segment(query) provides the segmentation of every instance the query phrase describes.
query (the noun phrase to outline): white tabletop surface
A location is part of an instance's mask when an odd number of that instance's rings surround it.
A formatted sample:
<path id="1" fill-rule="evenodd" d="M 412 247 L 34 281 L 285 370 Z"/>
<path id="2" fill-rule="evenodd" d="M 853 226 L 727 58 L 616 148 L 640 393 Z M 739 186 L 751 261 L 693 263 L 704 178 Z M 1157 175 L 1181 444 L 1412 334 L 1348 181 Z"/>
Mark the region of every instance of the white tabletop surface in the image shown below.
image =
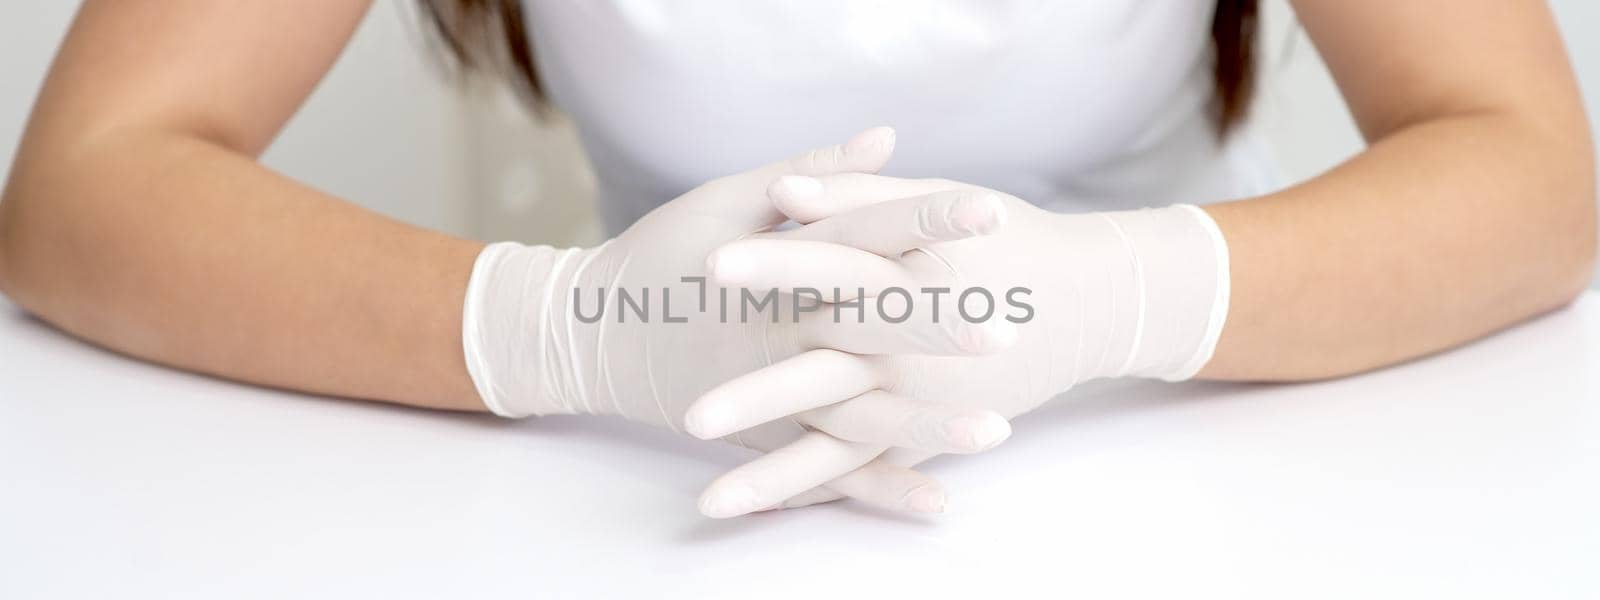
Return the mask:
<path id="1" fill-rule="evenodd" d="M 1081 389 L 1019 421 L 1011 441 L 983 455 L 943 459 L 928 466 L 951 489 L 951 512 L 931 519 L 894 515 L 846 503 L 720 522 L 698 517 L 693 502 L 704 483 L 745 457 L 740 450 L 603 419 L 573 417 L 510 421 L 319 398 L 248 387 L 151 366 L 95 349 L 0 305 L 0 598 L 246 597 L 805 598 L 1051 597 L 1600 598 L 1600 296 L 1590 294 L 1571 308 L 1450 353 L 1360 377 L 1292 386 L 1115 382 Z"/>

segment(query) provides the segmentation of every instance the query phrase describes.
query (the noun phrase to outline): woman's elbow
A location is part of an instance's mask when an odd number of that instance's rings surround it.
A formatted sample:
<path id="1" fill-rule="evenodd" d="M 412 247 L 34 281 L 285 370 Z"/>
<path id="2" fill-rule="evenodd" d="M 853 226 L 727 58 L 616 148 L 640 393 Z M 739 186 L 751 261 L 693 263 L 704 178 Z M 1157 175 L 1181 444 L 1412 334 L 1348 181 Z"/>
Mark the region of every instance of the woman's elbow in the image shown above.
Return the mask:
<path id="1" fill-rule="evenodd" d="M 1570 251 L 1562 262 L 1567 265 L 1566 275 L 1559 284 L 1557 299 L 1560 305 L 1568 304 L 1580 296 L 1593 282 L 1596 267 L 1597 255 L 1595 196 L 1591 193 L 1588 200 L 1588 210 L 1579 212 L 1578 219 L 1580 224 Z"/>
<path id="2" fill-rule="evenodd" d="M 0 296 L 10 297 L 12 286 L 9 275 L 12 269 L 9 263 L 14 252 L 11 247 L 14 236 L 11 212 L 15 202 L 7 197 L 11 194 L 0 190 Z"/>
<path id="3" fill-rule="evenodd" d="M 1555 288 L 1557 305 L 1564 305 L 1573 301 L 1587 289 L 1594 277 L 1597 258 L 1600 254 L 1597 248 L 1597 230 L 1600 226 L 1600 216 L 1596 215 L 1600 199 L 1597 195 L 1595 154 L 1591 151 L 1581 152 L 1569 176 L 1574 185 L 1568 186 L 1569 201 L 1565 205 L 1569 207 L 1557 227 L 1566 234 L 1556 237 L 1564 241 L 1550 258 L 1559 268 Z"/>
<path id="4" fill-rule="evenodd" d="M 11 182 L 0 192 L 0 296 L 17 305 L 26 305 L 36 283 L 28 274 L 51 271 L 51 265 L 37 265 L 40 252 L 31 247 L 39 244 L 41 225 L 28 221 L 38 219 L 40 203 L 32 200 L 23 188 L 28 187 L 18 180 L 20 175 L 14 171 Z"/>

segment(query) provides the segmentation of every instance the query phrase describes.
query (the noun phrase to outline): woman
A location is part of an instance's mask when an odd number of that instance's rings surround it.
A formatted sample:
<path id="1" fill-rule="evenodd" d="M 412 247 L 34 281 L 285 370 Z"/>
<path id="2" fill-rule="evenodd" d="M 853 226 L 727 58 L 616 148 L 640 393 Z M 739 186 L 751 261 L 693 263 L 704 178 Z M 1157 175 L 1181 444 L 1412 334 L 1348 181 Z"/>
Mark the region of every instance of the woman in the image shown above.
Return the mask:
<path id="1" fill-rule="evenodd" d="M 1595 253 L 1593 148 L 1572 74 L 1546 6 L 1530 0 L 1372 1 L 1294 0 L 1301 21 L 1332 69 L 1371 147 L 1327 174 L 1288 189 L 1274 190 L 1259 154 L 1235 131 L 1249 97 L 1255 2 L 1095 2 L 713 3 L 437 0 L 425 4 L 452 49 L 474 66 L 506 56 L 516 78 L 574 116 L 599 174 L 610 243 L 589 250 L 475 243 L 405 226 L 278 177 L 254 161 L 337 55 L 369 3 L 361 0 L 246 2 L 88 0 L 41 94 L 0 209 L 0 288 L 18 304 L 82 338 L 152 361 L 255 383 L 430 407 L 520 415 L 574 412 L 612 414 L 774 451 L 718 480 L 701 499 L 702 512 L 719 517 L 846 496 L 920 512 L 942 510 L 944 490 L 907 466 L 936 452 L 976 452 L 1006 437 L 1005 422 L 1087 378 L 1127 376 L 1287 381 L 1346 376 L 1452 347 L 1566 303 L 1586 285 Z M 682 321 L 587 319 L 584 297 L 654 289 L 683 306 L 708 299 L 701 274 L 723 289 L 847 290 L 815 297 L 832 311 L 768 305 L 741 320 L 695 310 Z M 1022 288 L 1020 322 L 960 317 L 927 303 L 926 289 L 981 290 L 993 297 Z M 917 291 L 898 301 L 918 318 L 898 323 L 872 308 L 842 320 L 819 317 L 870 299 L 901 298 L 890 289 Z M 732 173 L 808 146 L 824 149 L 730 177 Z M 926 180 L 873 176 L 894 150 L 897 173 Z M 838 147 L 827 142 L 879 122 L 899 130 L 870 129 Z"/>

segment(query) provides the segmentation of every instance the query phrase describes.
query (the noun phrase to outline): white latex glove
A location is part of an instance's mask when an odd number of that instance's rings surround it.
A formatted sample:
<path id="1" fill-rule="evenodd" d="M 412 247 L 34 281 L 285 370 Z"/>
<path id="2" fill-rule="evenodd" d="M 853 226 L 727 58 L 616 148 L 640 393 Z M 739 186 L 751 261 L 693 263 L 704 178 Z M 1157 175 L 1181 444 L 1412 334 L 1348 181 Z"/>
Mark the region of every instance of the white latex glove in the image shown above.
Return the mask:
<path id="1" fill-rule="evenodd" d="M 593 249 L 563 249 L 507 243 L 489 245 L 477 259 L 465 299 L 463 333 L 467 367 L 487 408 L 506 417 L 559 414 L 609 414 L 682 432 L 687 405 L 715 385 L 816 348 L 837 348 L 833 355 L 885 353 L 968 354 L 996 351 L 1015 339 L 1015 328 L 950 323 L 911 327 L 874 322 L 837 324 L 809 313 L 795 314 L 790 297 L 776 297 L 776 305 L 759 306 L 763 291 L 753 290 L 747 305 L 740 290 L 725 290 L 682 278 L 705 277 L 707 257 L 715 247 L 773 226 L 785 219 L 768 200 L 767 189 L 779 175 L 877 171 L 892 154 L 893 131 L 879 128 L 858 135 L 845 145 L 818 150 L 757 170 L 712 181 L 656 209 L 613 240 Z M 863 478 L 873 481 L 848 493 L 874 504 L 929 511 L 943 507 L 943 487 L 919 473 L 886 464 L 866 464 L 890 445 L 944 452 L 973 452 L 992 446 L 1010 433 L 1004 418 L 986 409 L 926 406 L 912 420 L 901 420 L 904 414 L 861 403 L 858 411 L 839 411 L 837 419 L 803 417 L 778 420 L 728 439 L 763 451 L 790 444 L 782 454 L 793 461 L 750 470 L 733 503 L 738 506 L 767 497 L 774 503 L 866 465 Z M 973 212 L 965 205 L 929 204 L 931 236 L 942 240 L 970 237 L 992 228 L 1000 215 Z M 828 261 L 842 273 L 869 271 L 885 261 L 872 255 L 837 255 L 835 246 L 813 243 L 804 261 Z M 795 385 L 815 387 L 818 382 L 774 381 L 771 388 L 751 389 L 757 398 L 789 395 Z M 882 437 L 848 435 L 867 422 Z M 702 504 L 701 511 L 717 516 L 729 512 L 725 506 Z M 821 354 L 808 354 L 796 360 L 813 365 Z M 853 441 L 845 442 L 830 434 L 838 428 Z M 880 418 L 897 418 L 895 423 L 873 423 Z"/>
<path id="2" fill-rule="evenodd" d="M 1133 211 L 1083 214 L 1054 214 L 998 192 L 942 180 L 905 180 L 862 174 L 784 178 L 770 190 L 775 205 L 804 227 L 759 235 L 719 248 L 713 282 L 729 286 L 794 288 L 818 285 L 828 272 L 804 261 L 818 241 L 835 244 L 840 251 L 895 258 L 903 288 L 985 288 L 995 300 L 997 314 L 1024 318 L 1017 343 L 1001 353 L 975 357 L 921 356 L 853 356 L 825 364 L 791 361 L 743 376 L 707 393 L 689 411 L 690 420 L 720 424 L 695 433 L 713 437 L 789 415 L 826 420 L 885 394 L 919 401 L 884 410 L 912 419 L 928 402 L 953 407 L 992 409 L 1009 418 L 1029 411 L 1085 380 L 1114 377 L 1140 377 L 1179 381 L 1194 376 L 1210 358 L 1227 314 L 1229 287 L 1228 250 L 1219 229 L 1203 210 L 1187 205 Z M 932 198 L 987 198 L 1004 206 L 1010 221 L 991 235 L 943 243 L 928 238 L 921 210 Z M 834 499 L 874 480 L 866 473 L 853 473 L 783 503 L 786 508 Z M 775 451 L 721 477 L 705 494 L 713 496 L 787 460 Z M 780 381 L 847 381 L 849 385 L 817 386 L 770 398 L 757 394 Z M 917 449 L 894 449 L 887 461 L 908 466 L 935 454 Z M 873 428 L 896 422 L 889 416 L 858 424 L 847 436 L 882 437 Z M 1021 303 L 1032 307 L 1032 314 L 1005 303 L 1008 291 L 1021 287 L 1030 290 Z M 985 312 L 981 295 L 972 295 L 970 317 Z M 921 248 L 900 254 L 907 240 L 925 239 Z M 928 295 L 913 296 L 919 310 L 928 304 Z"/>

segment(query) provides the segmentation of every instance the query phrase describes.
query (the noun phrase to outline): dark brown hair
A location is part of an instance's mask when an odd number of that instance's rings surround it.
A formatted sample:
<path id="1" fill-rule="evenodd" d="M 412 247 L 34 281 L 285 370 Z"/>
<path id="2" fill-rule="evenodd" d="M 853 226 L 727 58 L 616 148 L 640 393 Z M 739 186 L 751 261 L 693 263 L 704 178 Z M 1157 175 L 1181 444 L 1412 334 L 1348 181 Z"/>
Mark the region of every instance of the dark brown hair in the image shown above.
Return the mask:
<path id="1" fill-rule="evenodd" d="M 426 20 L 455 63 L 467 71 L 497 71 L 507 76 L 514 87 L 534 106 L 542 106 L 543 91 L 538 78 L 525 24 L 522 0 L 419 0 Z M 1218 131 L 1224 134 L 1246 116 L 1253 90 L 1259 0 L 1218 0 L 1212 23 L 1211 33 L 1216 59 L 1213 74 L 1215 85 L 1213 108 Z"/>

